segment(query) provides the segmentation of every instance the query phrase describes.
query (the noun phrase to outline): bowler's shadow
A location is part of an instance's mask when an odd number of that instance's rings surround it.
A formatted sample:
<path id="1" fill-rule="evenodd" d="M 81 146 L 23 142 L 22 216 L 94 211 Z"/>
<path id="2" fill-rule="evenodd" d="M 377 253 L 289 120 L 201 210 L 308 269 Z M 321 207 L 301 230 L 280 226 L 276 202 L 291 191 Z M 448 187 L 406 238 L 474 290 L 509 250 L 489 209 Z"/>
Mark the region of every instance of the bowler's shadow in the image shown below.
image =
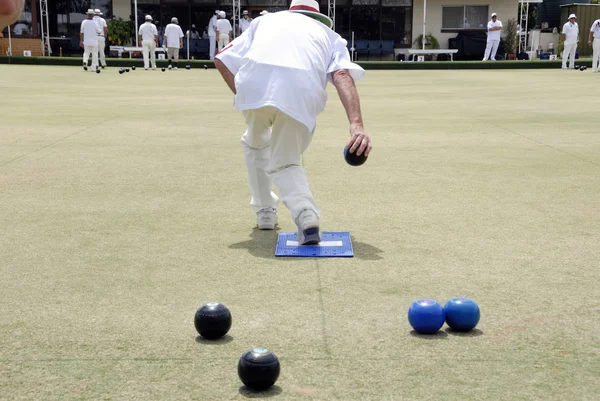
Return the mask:
<path id="1" fill-rule="evenodd" d="M 229 245 L 229 249 L 246 249 L 252 256 L 269 259 L 274 259 L 274 257 L 278 236 L 278 232 L 280 229 L 277 225 L 275 230 L 261 230 L 256 227 L 252 231 L 250 235 L 251 240 L 244 241 Z"/>
<path id="2" fill-rule="evenodd" d="M 252 390 L 245 386 L 239 387 L 239 393 L 243 396 L 247 398 L 268 398 L 282 394 L 282 390 L 279 386 L 275 385 L 264 391 L 256 391 Z"/>
<path id="3" fill-rule="evenodd" d="M 484 332 L 476 328 L 469 331 L 457 331 L 450 328 L 445 328 L 445 332 L 451 335 L 461 337 L 477 337 L 485 334 L 484 333 Z"/>
<path id="4" fill-rule="evenodd" d="M 384 258 L 379 254 L 383 253 L 383 250 L 371 245 L 364 242 L 357 241 L 355 237 L 351 236 L 353 250 L 354 252 L 354 257 L 363 260 L 381 260 Z"/>
<path id="5" fill-rule="evenodd" d="M 420 333 L 413 329 L 410 333 L 411 336 L 423 339 L 432 340 L 438 340 L 447 339 L 448 335 L 449 334 L 444 331 L 439 331 L 433 334 L 424 334 Z"/>
<path id="6" fill-rule="evenodd" d="M 226 335 L 220 338 L 216 339 L 207 339 L 199 335 L 195 338 L 196 342 L 200 344 L 215 345 L 220 345 L 229 343 L 233 341 L 233 337 L 229 335 Z"/>

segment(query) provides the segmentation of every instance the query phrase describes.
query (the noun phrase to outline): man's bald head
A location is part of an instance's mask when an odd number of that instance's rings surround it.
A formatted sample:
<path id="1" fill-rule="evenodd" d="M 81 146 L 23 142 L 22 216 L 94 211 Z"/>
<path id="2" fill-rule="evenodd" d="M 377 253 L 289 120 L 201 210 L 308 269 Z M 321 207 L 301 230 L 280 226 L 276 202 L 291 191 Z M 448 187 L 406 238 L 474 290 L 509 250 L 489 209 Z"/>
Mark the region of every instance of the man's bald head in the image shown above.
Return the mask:
<path id="1" fill-rule="evenodd" d="M 21 13 L 24 4 L 24 0 L 0 0 L 0 30 L 13 23 L 17 20 Z"/>

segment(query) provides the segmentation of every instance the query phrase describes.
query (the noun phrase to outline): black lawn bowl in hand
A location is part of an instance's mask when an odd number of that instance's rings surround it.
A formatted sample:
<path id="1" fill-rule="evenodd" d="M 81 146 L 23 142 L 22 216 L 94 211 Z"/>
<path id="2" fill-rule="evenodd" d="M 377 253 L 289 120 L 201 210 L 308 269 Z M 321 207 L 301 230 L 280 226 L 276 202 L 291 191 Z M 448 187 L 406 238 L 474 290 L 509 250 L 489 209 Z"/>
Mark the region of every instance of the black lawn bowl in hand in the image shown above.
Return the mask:
<path id="1" fill-rule="evenodd" d="M 365 156 L 364 151 L 360 156 L 356 155 L 356 150 L 354 153 L 350 153 L 350 151 L 346 148 L 344 148 L 344 157 L 347 163 L 352 166 L 359 166 L 365 163 L 367 159 L 367 156 Z"/>
<path id="2" fill-rule="evenodd" d="M 238 376 L 245 386 L 252 390 L 259 391 L 263 391 L 268 389 L 276 383 L 280 373 L 280 364 L 276 355 L 267 349 L 263 348 L 255 348 L 243 354 L 238 363 Z"/>
<path id="3" fill-rule="evenodd" d="M 194 322 L 195 328 L 201 336 L 207 339 L 217 339 L 223 337 L 230 330 L 232 323 L 232 317 L 228 308 L 224 305 L 219 303 L 211 302 L 203 306 L 196 312 Z"/>

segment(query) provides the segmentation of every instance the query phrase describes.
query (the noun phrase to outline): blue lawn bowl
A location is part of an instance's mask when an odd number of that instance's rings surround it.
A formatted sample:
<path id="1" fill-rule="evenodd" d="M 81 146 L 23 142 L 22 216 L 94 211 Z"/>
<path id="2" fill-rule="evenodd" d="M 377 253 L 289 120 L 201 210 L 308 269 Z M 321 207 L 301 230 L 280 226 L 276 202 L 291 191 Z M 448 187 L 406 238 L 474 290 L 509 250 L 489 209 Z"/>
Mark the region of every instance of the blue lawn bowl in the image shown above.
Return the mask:
<path id="1" fill-rule="evenodd" d="M 433 334 L 437 333 L 444 323 L 445 319 L 445 314 L 443 306 L 438 302 L 432 299 L 419 299 L 411 304 L 408 313 L 409 322 L 415 331 L 422 334 Z"/>
<path id="2" fill-rule="evenodd" d="M 452 330 L 465 332 L 474 329 L 477 325 L 480 319 L 480 311 L 479 307 L 475 301 L 471 299 L 462 297 L 456 297 L 449 300 L 444 307 L 446 319 L 446 322 Z"/>

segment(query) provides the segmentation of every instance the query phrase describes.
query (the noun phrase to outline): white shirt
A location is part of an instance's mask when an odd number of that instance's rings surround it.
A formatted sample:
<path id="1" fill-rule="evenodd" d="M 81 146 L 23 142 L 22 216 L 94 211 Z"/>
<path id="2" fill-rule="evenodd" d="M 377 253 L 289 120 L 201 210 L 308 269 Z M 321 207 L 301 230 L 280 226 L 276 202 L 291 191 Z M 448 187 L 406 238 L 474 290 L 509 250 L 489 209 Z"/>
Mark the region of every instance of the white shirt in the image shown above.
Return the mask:
<path id="1" fill-rule="evenodd" d="M 107 26 L 106 20 L 98 16 L 96 16 L 92 19 L 95 21 L 99 28 L 99 31 L 98 36 L 104 37 L 104 28 L 108 27 Z"/>
<path id="2" fill-rule="evenodd" d="M 566 38 L 564 42 L 566 44 L 572 44 L 577 43 L 578 39 L 579 28 L 577 22 L 573 23 L 573 25 L 570 21 L 566 23 L 563 26 L 562 34 L 565 34 Z"/>
<path id="3" fill-rule="evenodd" d="M 155 36 L 158 36 L 158 34 L 156 26 L 152 23 L 148 21 L 146 22 L 140 26 L 139 31 L 139 35 L 142 36 L 142 41 L 155 41 Z"/>
<path id="4" fill-rule="evenodd" d="M 213 37 L 216 36 L 215 26 L 217 21 L 217 17 L 215 14 L 210 20 L 208 26 L 208 35 Z"/>
<path id="5" fill-rule="evenodd" d="M 600 19 L 599 19 L 595 21 L 594 22 L 591 27 L 590 32 L 591 32 L 595 33 L 593 35 L 594 38 L 600 38 Z"/>
<path id="6" fill-rule="evenodd" d="M 351 62 L 346 41 L 335 32 L 316 20 L 301 14 L 287 11 L 283 11 L 265 15 L 252 21 L 249 29 L 224 48 L 216 57 L 223 62 L 234 75 L 236 88 L 235 103 L 238 110 L 257 109 L 266 106 L 273 106 L 305 125 L 313 133 L 317 115 L 323 111 L 327 100 L 326 85 L 331 79 L 331 73 L 346 68 L 355 80 L 360 79 L 365 72 L 361 67 Z"/>
<path id="7" fill-rule="evenodd" d="M 493 22 L 493 20 L 490 20 L 487 25 L 488 33 L 487 40 L 498 40 L 498 42 L 501 38 L 501 30 L 492 31 L 488 31 L 491 29 L 489 28 L 498 27 L 502 27 L 502 24 L 500 20 L 496 20 L 496 22 Z"/>
<path id="8" fill-rule="evenodd" d="M 81 24 L 80 33 L 83 33 L 84 39 L 84 46 L 98 46 L 97 33 L 98 35 L 98 26 L 93 19 L 85 19 Z"/>
<path id="9" fill-rule="evenodd" d="M 239 22 L 239 26 L 242 33 L 248 29 L 251 23 L 251 20 L 242 18 Z"/>
<path id="10" fill-rule="evenodd" d="M 172 48 L 180 48 L 180 38 L 183 38 L 183 33 L 179 25 L 171 23 L 166 26 L 164 35 L 167 39 L 166 46 Z"/>
<path id="11" fill-rule="evenodd" d="M 232 27 L 231 24 L 229 20 L 225 18 L 222 18 L 217 20 L 216 25 L 216 29 L 219 33 L 220 34 L 228 34 L 232 31 Z"/>

